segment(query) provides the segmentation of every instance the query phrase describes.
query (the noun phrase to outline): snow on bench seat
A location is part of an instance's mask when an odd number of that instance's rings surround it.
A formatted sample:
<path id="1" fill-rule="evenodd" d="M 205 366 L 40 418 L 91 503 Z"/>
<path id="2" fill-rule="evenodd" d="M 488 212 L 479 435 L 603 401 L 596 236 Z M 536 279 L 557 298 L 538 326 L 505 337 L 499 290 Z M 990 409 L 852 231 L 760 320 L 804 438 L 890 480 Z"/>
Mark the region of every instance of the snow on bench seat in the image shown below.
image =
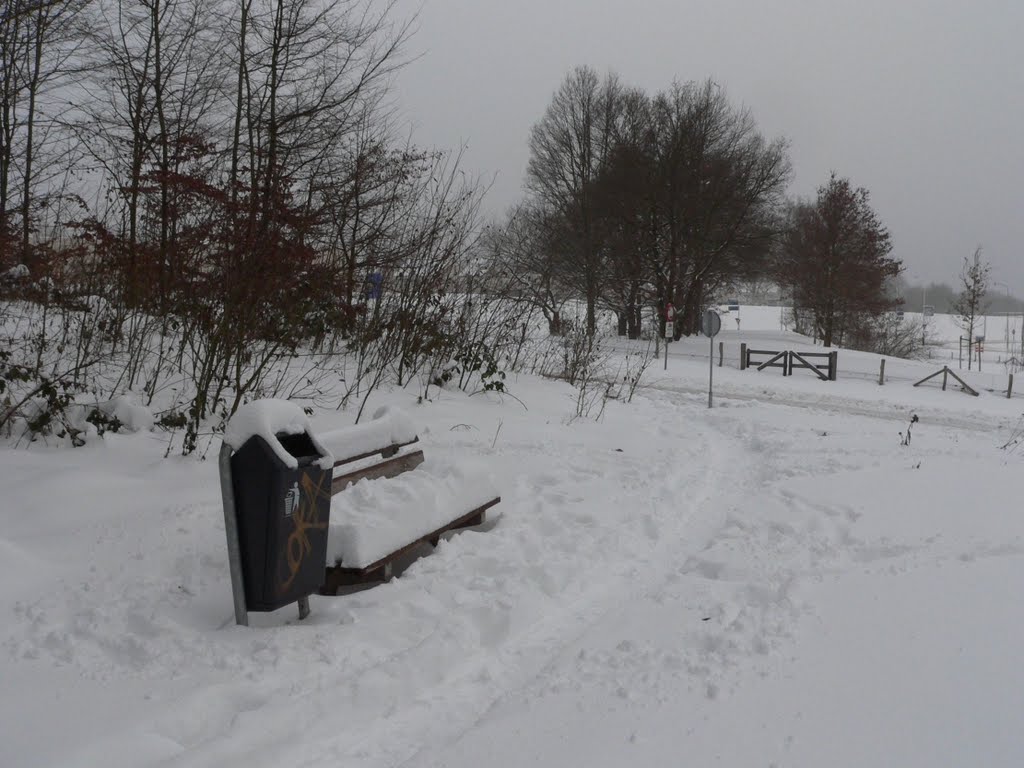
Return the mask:
<path id="1" fill-rule="evenodd" d="M 362 480 L 332 498 L 326 565 L 355 569 L 365 568 L 452 522 L 455 517 L 487 504 L 498 495 L 496 488 L 488 474 L 441 460 L 428 459 L 419 468 L 390 479 Z"/>

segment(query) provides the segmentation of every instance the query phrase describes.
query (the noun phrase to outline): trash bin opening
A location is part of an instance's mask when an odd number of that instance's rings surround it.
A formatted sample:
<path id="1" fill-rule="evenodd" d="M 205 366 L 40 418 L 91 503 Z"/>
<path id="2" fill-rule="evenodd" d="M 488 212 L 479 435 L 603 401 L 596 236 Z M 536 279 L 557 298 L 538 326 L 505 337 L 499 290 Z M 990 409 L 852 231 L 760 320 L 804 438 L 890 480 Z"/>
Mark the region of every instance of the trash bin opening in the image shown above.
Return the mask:
<path id="1" fill-rule="evenodd" d="M 320 453 L 307 432 L 296 434 L 278 434 L 275 436 L 287 453 L 296 458 L 301 465 L 304 459 L 314 460 L 320 457 Z"/>

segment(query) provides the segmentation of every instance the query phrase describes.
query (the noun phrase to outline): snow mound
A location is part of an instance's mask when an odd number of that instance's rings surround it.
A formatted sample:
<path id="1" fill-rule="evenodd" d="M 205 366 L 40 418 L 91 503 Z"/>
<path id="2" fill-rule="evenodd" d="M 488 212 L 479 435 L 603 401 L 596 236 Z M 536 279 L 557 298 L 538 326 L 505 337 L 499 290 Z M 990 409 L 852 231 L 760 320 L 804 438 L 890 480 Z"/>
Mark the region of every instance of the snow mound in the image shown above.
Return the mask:
<path id="1" fill-rule="evenodd" d="M 492 479 L 486 473 L 447 462 L 428 459 L 421 467 L 391 479 L 363 480 L 332 498 L 327 560 L 329 565 L 341 564 L 349 568 L 364 568 L 415 540 L 436 530 L 496 497 L 498 493 Z"/>
<path id="2" fill-rule="evenodd" d="M 333 455 L 317 438 L 303 409 L 293 402 L 277 399 L 265 399 L 251 402 L 240 407 L 232 417 L 226 427 L 223 439 L 232 449 L 238 450 L 252 437 L 259 436 L 273 449 L 280 460 L 288 467 L 294 469 L 299 465 L 297 459 L 285 450 L 276 438 L 277 434 L 292 435 L 307 433 L 323 457 L 315 463 L 323 469 L 330 469 L 334 463 Z"/>
<path id="3" fill-rule="evenodd" d="M 28 278 L 30 274 L 29 268 L 24 264 L 19 264 L 9 269 L 3 274 L 6 279 L 14 281 Z"/>
<path id="4" fill-rule="evenodd" d="M 114 398 L 101 406 L 101 410 L 109 417 L 115 418 L 129 430 L 134 432 L 151 430 L 154 424 L 154 417 L 148 408 L 139 404 L 132 396 L 122 395 Z"/>

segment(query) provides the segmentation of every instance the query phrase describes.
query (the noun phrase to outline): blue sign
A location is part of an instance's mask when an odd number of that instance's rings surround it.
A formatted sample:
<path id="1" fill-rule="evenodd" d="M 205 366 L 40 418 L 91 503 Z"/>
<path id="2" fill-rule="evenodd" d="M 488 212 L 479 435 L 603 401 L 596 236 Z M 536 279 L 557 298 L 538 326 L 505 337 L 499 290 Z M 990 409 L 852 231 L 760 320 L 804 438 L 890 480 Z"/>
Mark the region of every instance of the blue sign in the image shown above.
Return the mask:
<path id="1" fill-rule="evenodd" d="M 372 299 L 376 300 L 381 297 L 383 276 L 381 272 L 373 272 L 367 277 L 366 294 L 367 299 Z"/>

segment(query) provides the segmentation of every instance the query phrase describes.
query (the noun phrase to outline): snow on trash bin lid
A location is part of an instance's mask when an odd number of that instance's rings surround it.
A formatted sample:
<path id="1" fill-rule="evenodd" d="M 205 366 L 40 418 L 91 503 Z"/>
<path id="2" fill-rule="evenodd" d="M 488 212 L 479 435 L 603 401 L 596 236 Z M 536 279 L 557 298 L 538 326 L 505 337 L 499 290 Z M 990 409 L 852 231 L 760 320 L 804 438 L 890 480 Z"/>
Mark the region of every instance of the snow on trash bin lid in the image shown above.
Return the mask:
<path id="1" fill-rule="evenodd" d="M 318 440 L 303 409 L 295 403 L 279 399 L 262 399 L 242 405 L 229 420 L 223 438 L 224 442 L 237 451 L 252 437 L 258 436 L 271 446 L 278 458 L 288 467 L 294 469 L 299 465 L 297 459 L 285 450 L 277 438 L 278 434 L 294 435 L 307 433 L 321 457 L 315 464 L 323 469 L 332 469 L 334 462 L 333 455 Z"/>

